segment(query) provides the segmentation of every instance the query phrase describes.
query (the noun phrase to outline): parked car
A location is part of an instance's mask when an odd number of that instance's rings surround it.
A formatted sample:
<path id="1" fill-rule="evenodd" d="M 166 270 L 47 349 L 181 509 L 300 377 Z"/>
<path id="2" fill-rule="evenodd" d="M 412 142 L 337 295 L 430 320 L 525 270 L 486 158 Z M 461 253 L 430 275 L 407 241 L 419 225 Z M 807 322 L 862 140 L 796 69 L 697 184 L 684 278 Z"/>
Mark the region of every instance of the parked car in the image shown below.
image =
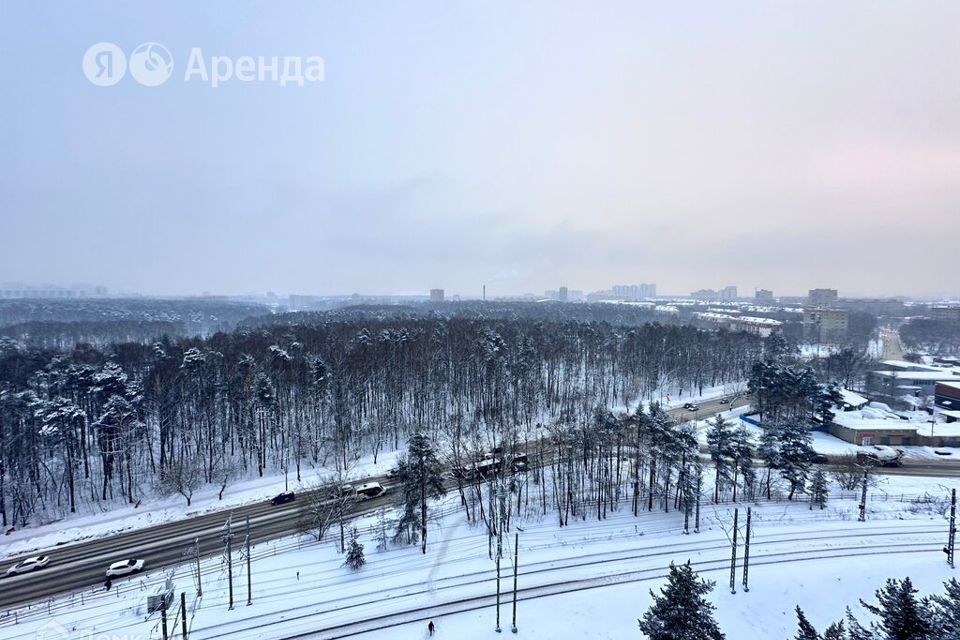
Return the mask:
<path id="1" fill-rule="evenodd" d="M 116 562 L 110 565 L 106 572 L 108 578 L 128 575 L 142 571 L 146 562 L 142 559 L 130 559 Z"/>
<path id="2" fill-rule="evenodd" d="M 9 576 L 26 573 L 42 568 L 48 565 L 50 561 L 50 556 L 35 556 L 23 560 L 10 567 L 5 574 Z"/>
<path id="3" fill-rule="evenodd" d="M 818 453 L 814 453 L 810 461 L 815 464 L 825 464 L 829 462 L 829 460 L 827 456 L 823 454 Z"/>
<path id="4" fill-rule="evenodd" d="M 271 504 L 275 506 L 295 501 L 295 492 L 285 492 L 280 494 L 279 494 L 271 499 Z"/>

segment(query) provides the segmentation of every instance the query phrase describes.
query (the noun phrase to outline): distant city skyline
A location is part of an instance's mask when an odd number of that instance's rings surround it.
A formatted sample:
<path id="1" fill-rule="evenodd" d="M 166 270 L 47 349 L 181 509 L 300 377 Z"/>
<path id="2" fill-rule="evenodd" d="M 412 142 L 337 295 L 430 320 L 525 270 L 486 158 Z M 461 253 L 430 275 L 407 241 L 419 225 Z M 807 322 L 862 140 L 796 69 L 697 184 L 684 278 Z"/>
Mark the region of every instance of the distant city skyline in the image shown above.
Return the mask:
<path id="1" fill-rule="evenodd" d="M 679 294 L 736 283 L 742 296 L 762 287 L 787 296 L 826 286 L 854 296 L 960 297 L 954 265 L 960 226 L 960 3 L 946 0 L 811 2 L 678 3 L 508 1 L 335 3 L 300 0 L 277 4 L 173 1 L 162 3 L 5 3 L 0 28 L 0 68 L 5 85 L 0 132 L 0 208 L 4 242 L 0 257 L 0 280 L 99 283 L 114 291 L 185 295 L 279 291 L 338 294 L 444 289 L 451 295 L 518 295 L 561 287 L 589 291 L 628 281 L 656 282 L 661 292 Z M 302 86 L 234 79 L 218 87 L 184 77 L 194 49 L 207 56 L 322 56 L 325 79 Z M 146 43 L 160 43 L 172 57 L 172 78 L 158 87 L 130 79 L 99 87 L 85 77 L 84 54 L 102 41 L 130 54 Z"/>
<path id="2" fill-rule="evenodd" d="M 639 283 L 635 285 L 612 285 L 594 288 L 578 288 L 562 285 L 542 291 L 504 292 L 492 292 L 481 287 L 478 291 L 456 291 L 432 286 L 421 289 L 411 287 L 395 291 L 379 290 L 363 290 L 343 292 L 289 290 L 276 286 L 263 291 L 222 291 L 202 290 L 198 292 L 184 292 L 170 291 L 153 293 L 135 289 L 115 289 L 99 284 L 76 284 L 64 285 L 57 283 L 0 282 L 0 298 L 11 298 L 11 290 L 22 289 L 42 291 L 60 289 L 77 292 L 77 297 L 122 297 L 126 295 L 149 297 L 263 297 L 274 295 L 280 298 L 289 296 L 300 297 L 346 297 L 356 295 L 363 297 L 422 297 L 439 301 L 447 299 L 479 300 L 485 298 L 491 300 L 529 296 L 536 298 L 561 298 L 561 289 L 566 289 L 571 295 L 570 301 L 583 301 L 587 296 L 605 292 L 610 293 L 609 298 L 643 298 L 647 297 L 696 299 L 699 292 L 712 291 L 717 295 L 712 301 L 721 302 L 731 299 L 730 295 L 724 295 L 724 289 L 735 285 L 714 288 L 704 287 L 693 292 L 661 291 L 656 283 Z M 914 296 L 903 294 L 866 295 L 839 291 L 838 299 L 902 298 L 934 302 L 941 300 L 960 300 L 960 296 Z M 760 287 L 755 290 L 739 288 L 735 299 L 743 301 L 755 300 L 755 293 L 772 294 L 775 299 L 809 299 L 809 295 L 814 289 L 804 292 L 783 294 Z M 634 286 L 643 287 L 653 287 L 654 295 L 633 295 L 621 289 Z M 48 297 L 67 297 L 59 294 Z M 818 304 L 823 304 L 822 300 L 814 300 Z"/>

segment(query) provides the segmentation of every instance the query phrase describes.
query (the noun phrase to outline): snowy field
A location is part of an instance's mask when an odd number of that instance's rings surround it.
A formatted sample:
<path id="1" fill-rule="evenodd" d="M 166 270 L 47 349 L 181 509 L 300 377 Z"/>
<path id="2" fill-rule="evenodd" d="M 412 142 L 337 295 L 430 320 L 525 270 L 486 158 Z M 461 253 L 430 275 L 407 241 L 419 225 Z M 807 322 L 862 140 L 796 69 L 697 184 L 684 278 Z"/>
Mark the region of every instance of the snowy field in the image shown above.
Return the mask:
<path id="1" fill-rule="evenodd" d="M 793 605 L 800 604 L 820 627 L 842 615 L 844 606 L 869 598 L 885 578 L 911 576 L 922 590 L 933 591 L 951 574 L 940 551 L 946 539 L 945 502 L 918 504 L 899 502 L 894 494 L 915 494 L 932 491 L 944 496 L 959 480 L 890 477 L 881 491 L 888 499 L 870 500 L 867 523 L 856 522 L 856 500 L 833 500 L 826 510 L 810 510 L 806 503 L 754 505 L 749 594 L 742 591 L 738 569 L 736 595 L 727 590 L 733 507 L 704 505 L 700 534 L 683 535 L 683 514 L 656 512 L 633 517 L 626 505 L 599 523 L 594 515 L 559 529 L 553 516 L 532 515 L 519 525 L 518 627 L 525 636 L 544 639 L 640 637 L 635 623 L 650 604 L 648 589 L 658 587 L 669 563 L 690 561 L 705 577 L 718 581 L 711 598 L 717 605 L 717 617 L 728 638 L 788 638 L 794 633 Z M 419 638 L 425 635 L 427 620 L 435 620 L 441 637 L 463 639 L 493 637 L 495 620 L 495 568 L 485 532 L 464 522 L 463 513 L 454 507 L 432 522 L 427 555 L 408 545 L 376 551 L 376 517 L 358 521 L 368 563 L 357 572 L 348 570 L 332 542 L 317 543 L 304 538 L 289 538 L 255 546 L 252 553 L 253 605 L 246 606 L 246 573 L 240 552 L 234 555 L 235 608 L 228 610 L 226 568 L 221 557 L 203 563 L 203 598 L 196 598 L 192 566 L 188 563 L 169 571 L 177 591 L 187 591 L 191 638 L 226 639 L 309 637 Z M 0 622 L 0 634 L 6 640 L 48 637 L 160 638 L 157 615 L 146 618 L 145 599 L 166 577 L 159 571 L 128 580 L 117 580 L 113 592 L 89 591 L 5 614 Z M 502 626 L 509 631 L 513 535 L 504 538 Z M 741 506 L 740 537 L 745 533 Z"/>

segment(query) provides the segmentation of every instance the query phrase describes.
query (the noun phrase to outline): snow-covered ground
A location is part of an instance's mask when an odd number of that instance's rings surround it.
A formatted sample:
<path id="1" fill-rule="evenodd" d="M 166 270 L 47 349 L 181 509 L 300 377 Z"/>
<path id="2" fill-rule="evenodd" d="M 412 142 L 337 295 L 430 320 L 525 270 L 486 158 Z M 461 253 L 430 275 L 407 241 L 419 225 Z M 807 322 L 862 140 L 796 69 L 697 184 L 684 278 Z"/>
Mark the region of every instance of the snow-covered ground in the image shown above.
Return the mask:
<path id="1" fill-rule="evenodd" d="M 870 599 L 885 578 L 910 576 L 923 591 L 935 591 L 950 574 L 941 551 L 946 535 L 943 503 L 907 504 L 892 497 L 869 502 L 867 523 L 856 522 L 856 500 L 833 500 L 825 511 L 810 510 L 804 502 L 754 505 L 749 594 L 742 591 L 738 569 L 736 595 L 727 590 L 733 509 L 728 505 L 703 507 L 701 532 L 683 536 L 683 514 L 653 512 L 634 517 L 626 505 L 599 523 L 594 516 L 559 529 L 554 516 L 533 514 L 519 524 L 518 626 L 525 636 L 548 639 L 640 637 L 635 622 L 651 603 L 647 591 L 660 586 L 669 563 L 691 561 L 703 576 L 718 582 L 710 599 L 717 604 L 717 618 L 729 638 L 785 638 L 794 633 L 793 607 L 799 603 L 819 627 L 842 616 L 844 606 Z M 461 511 L 453 509 L 433 520 L 426 557 L 415 546 L 375 550 L 376 517 L 359 521 L 368 564 L 355 573 L 346 568 L 334 545 L 294 537 L 256 546 L 253 552 L 253 604 L 246 607 L 246 574 L 240 554 L 236 552 L 234 568 L 235 608 L 229 611 L 223 558 L 203 562 L 204 597 L 196 599 L 190 562 L 170 571 L 177 591 L 187 591 L 191 639 L 315 637 L 423 638 L 428 620 L 436 621 L 439 637 L 464 639 L 489 637 L 495 622 L 495 567 L 484 530 L 467 524 Z M 0 621 L 0 634 L 6 640 L 34 638 L 43 630 L 48 637 L 159 638 L 156 615 L 145 620 L 145 598 L 166 576 L 159 570 L 132 580 L 117 581 L 114 591 L 75 595 L 6 614 Z M 886 495 L 917 493 L 918 488 L 945 496 L 948 488 L 960 486 L 960 479 L 888 478 Z M 509 630 L 513 535 L 504 538 L 502 626 Z M 742 541 L 744 506 L 740 506 L 740 533 Z"/>
<path id="2" fill-rule="evenodd" d="M 800 352 L 800 357 L 807 360 L 817 358 L 825 358 L 834 353 L 840 352 L 841 348 L 835 345 L 825 344 L 815 344 L 806 343 L 797 345 Z"/>

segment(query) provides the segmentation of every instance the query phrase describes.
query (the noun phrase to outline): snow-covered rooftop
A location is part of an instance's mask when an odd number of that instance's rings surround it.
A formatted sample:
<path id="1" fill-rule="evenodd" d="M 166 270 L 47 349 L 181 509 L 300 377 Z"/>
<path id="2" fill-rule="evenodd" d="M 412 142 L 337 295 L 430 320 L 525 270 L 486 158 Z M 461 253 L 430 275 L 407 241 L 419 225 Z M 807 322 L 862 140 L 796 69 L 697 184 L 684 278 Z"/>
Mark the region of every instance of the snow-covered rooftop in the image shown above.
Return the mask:
<path id="1" fill-rule="evenodd" d="M 883 377 L 909 380 L 943 382 L 960 382 L 960 374 L 954 371 L 942 369 L 938 371 L 875 371 L 874 374 Z"/>
<path id="2" fill-rule="evenodd" d="M 839 391 L 843 402 L 847 405 L 854 407 L 859 407 L 868 404 L 868 399 L 861 395 L 846 389 L 841 388 Z"/>
<path id="3" fill-rule="evenodd" d="M 879 363 L 885 366 L 895 368 L 901 368 L 907 371 L 936 371 L 943 370 L 943 368 L 939 367 L 916 363 L 908 361 L 891 359 L 892 360 L 884 360 Z"/>
<path id="4" fill-rule="evenodd" d="M 835 424 L 852 429 L 878 431 L 915 431 L 920 435 L 930 436 L 930 417 L 924 412 L 909 412 L 901 415 L 893 412 L 886 404 L 871 401 L 869 405 L 859 410 L 836 413 L 833 420 Z M 936 423 L 937 429 L 946 423 Z M 938 432 L 937 435 L 947 435 Z"/>

